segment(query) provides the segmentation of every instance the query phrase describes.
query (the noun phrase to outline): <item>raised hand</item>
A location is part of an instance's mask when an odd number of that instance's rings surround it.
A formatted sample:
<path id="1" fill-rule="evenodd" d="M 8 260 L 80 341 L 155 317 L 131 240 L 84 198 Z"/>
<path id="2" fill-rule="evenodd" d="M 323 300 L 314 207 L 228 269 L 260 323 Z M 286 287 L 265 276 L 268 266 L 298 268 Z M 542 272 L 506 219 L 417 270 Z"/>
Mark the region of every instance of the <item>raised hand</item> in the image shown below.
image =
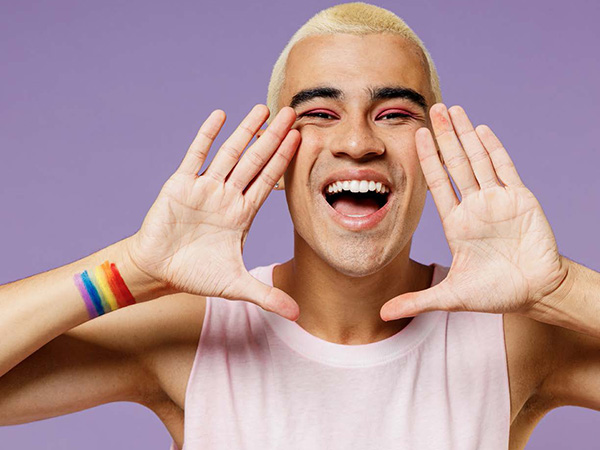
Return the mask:
<path id="1" fill-rule="evenodd" d="M 435 104 L 430 111 L 431 123 L 445 164 L 461 195 L 459 201 L 437 152 L 431 132 L 426 128 L 418 129 L 416 136 L 417 151 L 423 172 L 440 216 L 453 259 L 446 278 L 433 287 L 422 291 L 403 294 L 388 301 L 382 308 L 380 313 L 383 320 L 411 317 L 430 310 L 471 311 L 498 313 L 513 312 L 524 313 L 545 296 L 554 291 L 566 277 L 568 265 L 558 251 L 554 235 L 539 203 L 530 190 L 524 186 L 507 152 L 489 127 L 481 125 L 474 129 L 463 109 L 456 106 L 447 110 L 443 104 Z"/>
<path id="2" fill-rule="evenodd" d="M 291 320 L 296 320 L 300 314 L 297 303 L 283 291 L 263 284 L 249 274 L 242 260 L 243 246 L 253 219 L 278 180 L 283 174 L 300 142 L 300 132 L 291 128 L 297 116 L 292 108 L 284 107 L 274 119 L 261 137 L 240 156 L 270 114 L 266 105 L 256 105 L 221 147 L 207 169 L 198 175 L 213 142 L 225 121 L 225 113 L 220 110 L 214 111 L 203 124 L 176 172 L 167 180 L 145 218 L 141 227 L 132 237 L 129 247 L 130 257 L 140 269 L 155 279 L 164 283 L 175 292 L 186 292 L 198 295 L 249 301 Z"/>

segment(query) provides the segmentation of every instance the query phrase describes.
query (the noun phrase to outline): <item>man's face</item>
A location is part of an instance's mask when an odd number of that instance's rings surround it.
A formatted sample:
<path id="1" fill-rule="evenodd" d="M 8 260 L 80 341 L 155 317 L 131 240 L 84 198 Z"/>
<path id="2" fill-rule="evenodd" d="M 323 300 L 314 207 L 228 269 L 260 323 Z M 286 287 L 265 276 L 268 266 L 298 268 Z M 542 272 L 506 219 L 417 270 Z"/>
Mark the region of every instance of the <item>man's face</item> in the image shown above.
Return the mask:
<path id="1" fill-rule="evenodd" d="M 308 37 L 294 46 L 288 58 L 285 81 L 280 98 L 280 107 L 288 105 L 294 108 L 298 116 L 295 127 L 301 132 L 302 141 L 284 176 L 287 200 L 296 233 L 303 244 L 332 267 L 348 276 L 363 276 L 376 272 L 389 263 L 409 244 L 420 219 L 426 198 L 427 186 L 419 163 L 415 145 L 415 131 L 428 124 L 427 108 L 431 106 L 432 97 L 427 70 L 417 46 L 399 36 L 379 34 L 360 36 L 344 34 Z M 388 189 L 389 193 L 374 192 L 351 192 L 357 188 L 363 191 L 368 181 L 380 182 Z M 342 191 L 330 193 L 328 187 L 333 182 L 340 182 Z"/>

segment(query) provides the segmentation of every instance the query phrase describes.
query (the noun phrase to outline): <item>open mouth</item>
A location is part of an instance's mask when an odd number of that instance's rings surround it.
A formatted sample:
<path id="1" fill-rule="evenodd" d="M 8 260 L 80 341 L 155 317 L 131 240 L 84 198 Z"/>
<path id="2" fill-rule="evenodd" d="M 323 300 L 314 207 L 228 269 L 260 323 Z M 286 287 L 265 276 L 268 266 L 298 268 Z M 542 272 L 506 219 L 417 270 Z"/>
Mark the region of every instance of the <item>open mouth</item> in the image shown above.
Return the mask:
<path id="1" fill-rule="evenodd" d="M 339 213 L 345 216 L 352 217 L 365 217 L 373 214 L 385 206 L 388 200 L 390 191 L 389 188 L 379 183 L 364 181 L 345 181 L 333 183 L 325 187 L 323 194 L 329 205 Z"/>

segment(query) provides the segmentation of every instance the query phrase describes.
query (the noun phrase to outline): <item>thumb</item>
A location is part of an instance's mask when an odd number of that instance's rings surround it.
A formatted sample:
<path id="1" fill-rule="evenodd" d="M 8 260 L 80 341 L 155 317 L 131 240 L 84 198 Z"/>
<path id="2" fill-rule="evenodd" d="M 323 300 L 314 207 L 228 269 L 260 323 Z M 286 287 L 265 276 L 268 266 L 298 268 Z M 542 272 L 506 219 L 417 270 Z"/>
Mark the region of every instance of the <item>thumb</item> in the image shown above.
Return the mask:
<path id="1" fill-rule="evenodd" d="M 430 288 L 420 291 L 406 293 L 388 300 L 382 307 L 380 311 L 380 317 L 385 321 L 395 320 L 406 317 L 413 317 L 419 314 L 435 310 L 455 310 L 454 306 L 448 300 L 452 298 L 447 291 L 447 283 L 442 282 Z"/>
<path id="2" fill-rule="evenodd" d="M 239 298 L 253 302 L 264 309 L 275 313 L 289 320 L 296 321 L 299 316 L 299 306 L 293 298 L 283 291 L 277 288 L 265 284 L 259 281 L 246 271 L 244 275 L 238 279 L 239 291 Z"/>

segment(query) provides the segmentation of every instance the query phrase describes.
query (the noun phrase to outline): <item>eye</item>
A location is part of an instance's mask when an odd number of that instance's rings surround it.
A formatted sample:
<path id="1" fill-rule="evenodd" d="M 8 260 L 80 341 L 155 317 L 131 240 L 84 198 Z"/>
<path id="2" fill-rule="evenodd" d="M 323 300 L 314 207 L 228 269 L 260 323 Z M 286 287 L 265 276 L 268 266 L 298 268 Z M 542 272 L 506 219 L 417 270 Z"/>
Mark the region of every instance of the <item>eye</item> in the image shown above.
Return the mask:
<path id="1" fill-rule="evenodd" d="M 378 117 L 379 118 L 383 118 L 394 119 L 399 118 L 403 119 L 407 118 L 411 118 L 413 117 L 409 114 L 397 112 L 391 112 L 386 114 L 385 114 Z"/>
<path id="2" fill-rule="evenodd" d="M 313 117 L 323 119 L 328 119 L 335 118 L 334 116 L 326 112 L 322 111 L 314 111 L 310 112 L 304 113 L 299 116 L 299 118 L 306 117 Z"/>

